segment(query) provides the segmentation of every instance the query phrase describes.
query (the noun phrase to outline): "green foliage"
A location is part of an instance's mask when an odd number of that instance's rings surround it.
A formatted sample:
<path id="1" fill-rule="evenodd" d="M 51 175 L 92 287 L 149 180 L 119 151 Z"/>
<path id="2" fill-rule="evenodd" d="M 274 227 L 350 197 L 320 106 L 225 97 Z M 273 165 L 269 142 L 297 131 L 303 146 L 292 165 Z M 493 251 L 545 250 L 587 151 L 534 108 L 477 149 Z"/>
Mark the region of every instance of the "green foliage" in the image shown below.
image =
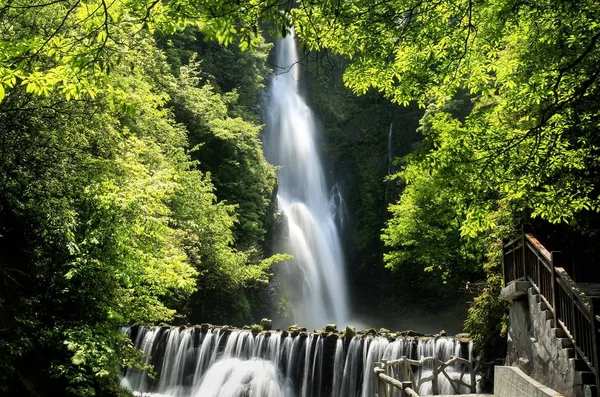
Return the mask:
<path id="1" fill-rule="evenodd" d="M 229 113 L 237 101 L 236 91 L 221 96 L 210 84 L 202 83 L 199 72 L 199 67 L 192 56 L 190 65 L 181 68 L 178 79 L 171 96 L 176 119 L 187 127 L 190 132 L 190 143 L 196 147 L 191 156 L 199 161 L 198 167 L 203 171 L 210 174 L 219 198 L 237 206 L 238 222 L 235 226 L 235 239 L 239 247 L 246 250 L 262 248 L 266 232 L 265 225 L 270 215 L 269 211 L 272 195 L 276 181 L 274 169 L 264 158 L 259 137 L 261 127 L 240 117 L 230 117 Z"/>
<path id="2" fill-rule="evenodd" d="M 408 184 L 398 204 L 391 207 L 393 217 L 384 232 L 384 240 L 391 250 L 385 257 L 390 267 L 400 270 L 411 266 L 438 271 L 444 278 L 461 269 L 487 268 L 485 287 L 471 310 L 467 326 L 483 341 L 500 322 L 502 307 L 495 297 L 499 289 L 498 269 L 485 263 L 497 263 L 493 253 L 484 247 L 497 247 L 489 239 L 509 236 L 517 223 L 539 218 L 544 222 L 576 225 L 588 211 L 598 212 L 600 202 L 596 187 L 598 182 L 598 123 L 600 112 L 596 99 L 600 93 L 599 74 L 600 4 L 586 0 L 575 7 L 568 1 L 541 1 L 527 2 L 498 0 L 489 2 L 396 0 L 376 3 L 361 0 L 352 2 L 304 2 L 293 13 L 298 34 L 310 49 L 325 48 L 352 59 L 344 75 L 345 84 L 360 95 L 373 88 L 398 104 L 416 103 L 431 110 L 424 120 L 424 146 L 396 176 Z M 459 117 L 447 108 L 448 102 L 465 92 L 471 102 L 465 117 Z M 440 251 L 430 249 L 435 242 Z"/>
<path id="3" fill-rule="evenodd" d="M 434 170 L 452 170 L 462 183 L 469 183 L 472 192 L 464 212 L 468 215 L 460 232 L 471 237 L 495 226 L 491 213 L 504 206 L 516 205 L 550 222 L 569 222 L 578 212 L 598 209 L 598 197 L 593 192 L 594 178 L 584 169 L 597 166 L 596 156 L 598 107 L 592 99 L 598 94 L 597 70 L 600 5 L 590 0 L 574 8 L 570 2 L 537 1 L 533 3 L 497 1 L 480 4 L 469 1 L 415 2 L 408 0 L 398 0 L 374 5 L 368 0 L 336 5 L 327 3 L 301 7 L 294 13 L 299 34 L 311 48 L 326 47 L 354 60 L 345 72 L 345 82 L 354 92 L 363 93 L 373 87 L 397 103 L 416 101 L 423 106 L 430 103 L 442 106 L 460 90 L 467 90 L 474 105 L 468 117 L 461 122 L 448 114 L 438 113 L 432 121 L 432 131 L 435 135 L 434 150 L 424 161 Z"/>
<path id="4" fill-rule="evenodd" d="M 68 100 L 115 94 L 114 88 L 108 76 L 123 61 L 123 53 L 141 52 L 145 48 L 137 42 L 144 40 L 149 32 L 172 33 L 192 25 L 210 39 L 226 45 L 236 40 L 241 49 L 257 48 L 261 46 L 260 25 L 269 20 L 274 33 L 284 34 L 291 21 L 289 10 L 292 2 L 271 2 L 267 0 L 237 1 L 207 0 L 180 0 L 167 2 L 136 0 L 107 2 L 103 0 L 86 1 L 28 2 L 21 0 L 3 0 L 0 4 L 0 16 L 9 27 L 0 34 L 0 101 L 4 97 L 6 88 L 24 85 L 28 93 L 47 96 L 55 91 Z M 123 47 L 123 36 L 132 39 Z M 123 99 L 117 94 L 113 99 L 119 102 Z"/>
<path id="5" fill-rule="evenodd" d="M 203 139 L 219 139 L 235 149 L 225 161 L 258 168 L 248 182 L 255 183 L 259 193 L 254 193 L 252 185 L 244 185 L 242 193 L 259 204 L 255 211 L 265 218 L 274 180 L 272 169 L 261 156 L 257 125 L 227 115 L 228 106 L 235 106 L 235 95 L 219 95 L 209 86 L 192 85 L 188 68 L 175 80 L 164 57 L 147 32 L 134 35 L 114 30 L 112 39 L 133 51 L 121 53 L 106 83 L 88 81 L 97 94 L 66 96 L 51 88 L 41 94 L 20 83 L 8 88 L 0 107 L 0 316 L 0 390 L 34 394 L 41 391 L 55 395 L 119 395 L 117 365 L 132 366 L 140 358 L 120 331 L 121 325 L 170 321 L 189 311 L 191 294 L 223 286 L 223 290 L 238 297 L 242 305 L 224 304 L 222 313 L 249 310 L 244 289 L 267 280 L 271 265 L 284 257 L 263 258 L 260 253 L 235 249 L 238 206 L 242 208 L 245 198 L 235 205 L 219 201 L 210 177 L 189 154 L 191 142 L 202 150 Z M 260 241 L 264 232 L 259 221 L 242 229 L 249 230 L 249 241 Z M 193 122 L 182 124 L 175 117 L 182 108 L 189 113 Z M 14 15 L 15 29 L 20 29 L 32 14 Z M 70 25 L 74 37 L 86 30 L 86 23 Z M 86 88 L 82 79 L 76 86 Z"/>

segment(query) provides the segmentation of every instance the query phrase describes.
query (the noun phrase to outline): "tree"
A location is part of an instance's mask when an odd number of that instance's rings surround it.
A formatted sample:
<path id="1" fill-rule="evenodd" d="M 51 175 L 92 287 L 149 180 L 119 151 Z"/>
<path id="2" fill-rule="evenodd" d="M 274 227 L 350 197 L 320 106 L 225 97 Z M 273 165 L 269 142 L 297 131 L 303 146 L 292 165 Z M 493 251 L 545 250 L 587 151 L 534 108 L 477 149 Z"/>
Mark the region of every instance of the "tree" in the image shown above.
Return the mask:
<path id="1" fill-rule="evenodd" d="M 593 100 L 597 93 L 600 27 L 597 22 L 600 9 L 596 2 L 583 2 L 576 8 L 569 2 L 540 1 L 525 3 L 517 1 L 472 2 L 421 2 L 400 0 L 377 2 L 362 1 L 339 4 L 327 3 L 312 7 L 307 3 L 294 12 L 300 37 L 312 48 L 327 48 L 354 60 L 345 73 L 345 83 L 357 93 L 363 93 L 373 87 L 395 102 L 443 105 L 461 90 L 467 90 L 473 104 L 470 115 L 462 122 L 449 115 L 438 114 L 434 127 L 438 137 L 434 149 L 425 161 L 435 170 L 453 170 L 469 179 L 472 193 L 465 209 L 467 218 L 461 227 L 462 234 L 473 235 L 493 227 L 495 223 L 485 214 L 512 203 L 529 210 L 531 215 L 553 222 L 569 222 L 577 212 L 598 208 L 598 196 L 592 192 L 596 177 L 588 169 L 597 167 L 596 150 L 598 107 Z"/>
<path id="2" fill-rule="evenodd" d="M 230 44 L 236 37 L 242 49 L 260 46 L 259 24 L 270 21 L 274 31 L 279 31 L 290 22 L 289 11 L 292 1 L 254 0 L 245 2 L 213 0 L 180 0 L 168 2 L 138 0 L 109 2 L 104 0 L 85 1 L 75 0 L 44 1 L 4 0 L 0 4 L 0 19 L 7 23 L 0 33 L 0 101 L 5 95 L 5 90 L 19 85 L 26 86 L 27 91 L 39 95 L 49 95 L 51 91 L 59 91 L 66 99 L 103 94 L 115 94 L 113 86 L 107 76 L 121 63 L 123 52 L 130 53 L 143 51 L 144 47 L 137 44 L 154 31 L 171 33 L 191 25 L 196 27 L 209 38 L 217 40 L 223 44 Z M 111 98 L 120 103 L 119 95 Z"/>
<path id="3" fill-rule="evenodd" d="M 175 120 L 168 93 L 177 94 L 178 81 L 172 76 L 164 57 L 150 36 L 131 44 L 140 38 L 123 35 L 118 41 L 144 51 L 124 54 L 110 74 L 110 91 L 66 99 L 63 93 L 49 90 L 44 96 L 22 84 L 9 88 L 0 106 L 0 340 L 1 391 L 74 395 L 119 395 L 118 365 L 133 366 L 137 357 L 130 343 L 120 331 L 123 324 L 168 322 L 183 314 L 193 291 L 210 283 L 236 286 L 237 290 L 267 280 L 270 266 L 282 257 L 251 259 L 249 254 L 234 247 L 235 206 L 218 201 L 210 175 L 200 171 L 189 153 L 188 130 Z M 239 131 L 231 127 L 219 112 L 208 124 L 222 134 L 228 132 L 255 134 L 258 127 L 243 124 Z M 214 100 L 216 107 L 224 106 L 224 100 L 209 88 L 195 92 L 197 100 Z M 234 120 L 233 127 L 243 122 Z"/>
<path id="4" fill-rule="evenodd" d="M 600 5 L 592 1 L 579 2 L 576 7 L 569 1 L 434 1 L 393 0 L 376 2 L 359 0 L 352 2 L 303 2 L 293 13 L 298 35 L 310 49 L 325 49 L 346 56 L 352 60 L 344 75 L 345 84 L 360 95 L 374 88 L 396 103 L 405 104 L 416 102 L 423 107 L 432 106 L 435 111 L 427 115 L 424 137 L 427 144 L 419 154 L 407 160 L 404 168 L 397 176 L 408 184 L 398 204 L 390 206 L 393 216 L 384 232 L 384 240 L 389 246 L 388 265 L 394 268 L 416 262 L 427 268 L 439 267 L 443 273 L 454 270 L 465 245 L 487 255 L 475 263 L 487 270 L 485 289 L 473 307 L 467 325 L 482 341 L 496 329 L 476 320 L 483 313 L 499 313 L 496 295 L 501 282 L 498 273 L 498 251 L 501 238 L 513 233 L 517 225 L 536 218 L 548 223 L 561 223 L 586 230 L 596 230 L 585 213 L 598 211 L 598 125 L 600 110 L 598 105 L 600 52 L 598 48 Z M 466 93 L 470 103 L 466 117 L 460 117 L 447 110 L 448 102 Z M 431 243 L 427 234 L 434 231 L 444 243 L 454 242 L 433 256 L 427 249 Z"/>

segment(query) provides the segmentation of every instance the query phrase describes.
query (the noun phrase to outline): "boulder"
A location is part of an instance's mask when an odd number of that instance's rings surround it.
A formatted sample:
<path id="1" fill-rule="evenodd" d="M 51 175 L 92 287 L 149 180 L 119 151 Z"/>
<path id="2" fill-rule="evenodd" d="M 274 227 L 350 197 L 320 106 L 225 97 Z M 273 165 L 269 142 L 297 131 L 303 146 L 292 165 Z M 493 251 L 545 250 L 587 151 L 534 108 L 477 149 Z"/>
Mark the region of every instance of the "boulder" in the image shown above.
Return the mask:
<path id="1" fill-rule="evenodd" d="M 272 326 L 272 321 L 271 319 L 263 318 L 262 320 L 261 318 L 260 325 L 261 325 L 263 330 L 271 330 Z"/>
<path id="2" fill-rule="evenodd" d="M 409 336 L 413 337 L 418 336 L 424 336 L 424 334 L 417 331 L 411 330 L 404 330 L 406 331 L 402 331 L 396 332 L 400 335 L 405 336 Z"/>
<path id="3" fill-rule="evenodd" d="M 372 328 L 368 328 L 358 332 L 359 334 L 372 335 L 376 335 L 377 333 L 376 329 Z"/>
<path id="4" fill-rule="evenodd" d="M 202 323 L 200 326 L 201 330 L 204 332 L 208 331 L 209 328 L 212 328 L 212 325 L 207 323 Z"/>
<path id="5" fill-rule="evenodd" d="M 345 337 L 347 340 L 351 340 L 356 334 L 356 330 L 354 326 L 347 326 L 344 333 Z"/>

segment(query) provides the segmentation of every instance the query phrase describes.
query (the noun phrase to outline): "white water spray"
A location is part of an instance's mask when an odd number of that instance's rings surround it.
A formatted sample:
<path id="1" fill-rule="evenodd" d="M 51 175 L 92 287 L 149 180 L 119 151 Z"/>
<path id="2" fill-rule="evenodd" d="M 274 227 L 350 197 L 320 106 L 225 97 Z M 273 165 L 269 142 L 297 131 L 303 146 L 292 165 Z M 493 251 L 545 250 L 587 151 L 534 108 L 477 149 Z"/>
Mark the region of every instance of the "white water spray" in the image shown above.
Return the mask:
<path id="1" fill-rule="evenodd" d="M 277 64 L 285 69 L 273 78 L 270 88 L 268 131 L 265 144 L 267 157 L 271 163 L 281 167 L 278 173 L 279 186 L 277 203 L 287 216 L 290 234 L 282 250 L 293 255 L 294 259 L 287 266 L 287 274 L 283 276 L 285 292 L 294 309 L 295 321 L 308 327 L 321 327 L 329 322 L 344 323 L 348 320 L 348 304 L 344 264 L 339 235 L 329 203 L 325 179 L 316 144 L 317 130 L 312 112 L 299 93 L 299 70 L 297 50 L 294 39 L 291 35 L 276 42 Z"/>
<path id="2" fill-rule="evenodd" d="M 400 337 L 390 340 L 385 336 L 358 335 L 349 342 L 340 337 L 335 341 L 323 335 L 312 333 L 294 336 L 289 333 L 272 331 L 255 334 L 247 330 L 202 330 L 198 327 L 139 327 L 134 338 L 136 347 L 143 351 L 148 363 L 153 365 L 158 374 L 156 378 L 149 377 L 147 373 L 133 369 L 128 370 L 122 380 L 121 385 L 141 397 L 336 397 L 376 397 L 376 376 L 374 372 L 375 363 L 383 358 L 393 361 L 403 356 L 413 359 L 436 357 L 446 362 L 452 355 L 467 358 L 472 354 L 472 343 L 466 346 L 457 339 L 445 337 L 429 338 L 423 340 Z M 462 378 L 468 383 L 468 373 L 463 373 L 461 364 L 452 364 L 447 374 L 454 379 Z M 438 377 L 439 390 L 443 394 L 453 394 L 451 383 L 441 373 Z M 420 387 L 421 394 L 431 394 L 432 386 L 430 381 Z M 431 375 L 431 368 L 424 368 L 423 377 Z M 460 391 L 465 394 L 468 390 L 463 386 Z"/>

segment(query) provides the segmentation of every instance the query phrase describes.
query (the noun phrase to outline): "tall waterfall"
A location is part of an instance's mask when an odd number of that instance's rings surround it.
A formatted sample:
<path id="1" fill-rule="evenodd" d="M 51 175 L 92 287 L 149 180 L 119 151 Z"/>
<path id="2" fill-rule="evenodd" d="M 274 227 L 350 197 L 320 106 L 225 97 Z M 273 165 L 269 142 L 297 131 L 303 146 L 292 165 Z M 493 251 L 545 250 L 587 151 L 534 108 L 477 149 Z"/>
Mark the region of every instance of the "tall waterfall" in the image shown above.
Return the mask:
<path id="1" fill-rule="evenodd" d="M 138 396 L 159 397 L 375 397 L 377 388 L 374 364 L 382 359 L 393 360 L 404 356 L 415 360 L 425 357 L 436 357 L 446 362 L 452 355 L 472 360 L 472 343 L 448 337 L 422 338 L 363 335 L 356 336 L 349 340 L 343 336 L 300 332 L 295 333 L 271 331 L 256 333 L 246 330 L 234 330 L 226 328 L 202 329 L 198 327 L 135 327 L 126 331 L 139 349 L 148 357 L 146 363 L 153 364 L 157 376 L 151 377 L 144 371 L 129 369 L 120 384 Z M 454 379 L 469 380 L 469 373 L 463 373 L 464 367 L 460 364 L 452 364 L 448 375 Z M 440 373 L 437 379 L 440 394 L 455 394 L 446 376 Z M 431 394 L 431 380 L 420 386 L 420 394 Z M 430 376 L 431 372 L 424 368 L 422 378 Z M 460 392 L 465 393 L 470 391 L 462 386 Z"/>
<path id="2" fill-rule="evenodd" d="M 270 89 L 267 129 L 265 147 L 267 157 L 271 163 L 281 167 L 278 172 L 278 206 L 286 214 L 289 228 L 287 240 L 280 249 L 294 257 L 279 276 L 283 280 L 284 294 L 292 304 L 295 321 L 312 328 L 322 327 L 329 322 L 346 323 L 348 319 L 348 304 L 345 269 L 339 234 L 330 205 L 325 178 L 316 143 L 318 131 L 316 127 L 313 113 L 299 93 L 300 76 L 297 50 L 293 34 L 276 42 L 277 62 L 283 69 L 273 78 Z"/>

